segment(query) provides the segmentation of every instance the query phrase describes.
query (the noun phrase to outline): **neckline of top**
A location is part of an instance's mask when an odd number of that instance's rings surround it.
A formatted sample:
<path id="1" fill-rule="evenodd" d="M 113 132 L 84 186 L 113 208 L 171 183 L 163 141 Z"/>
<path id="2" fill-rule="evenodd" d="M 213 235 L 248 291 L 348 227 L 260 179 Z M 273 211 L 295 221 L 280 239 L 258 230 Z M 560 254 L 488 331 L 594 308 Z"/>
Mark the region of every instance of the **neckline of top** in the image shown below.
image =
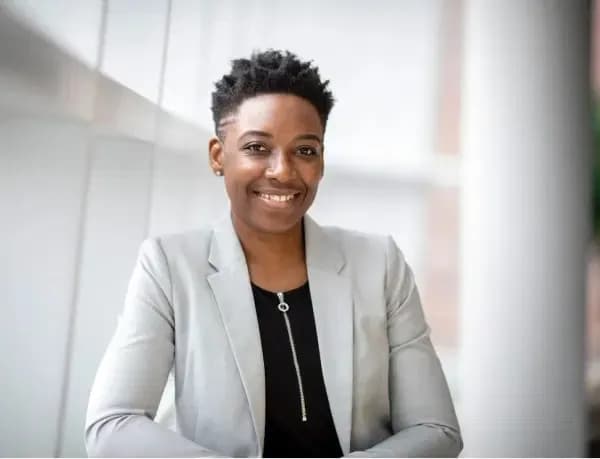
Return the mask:
<path id="1" fill-rule="evenodd" d="M 304 289 L 308 287 L 308 280 L 301 285 L 292 289 L 286 291 L 280 292 L 286 295 L 293 294 L 303 290 Z M 277 296 L 277 292 L 265 289 L 259 286 L 253 282 L 251 282 L 252 288 L 258 290 L 259 292 L 272 295 Z"/>

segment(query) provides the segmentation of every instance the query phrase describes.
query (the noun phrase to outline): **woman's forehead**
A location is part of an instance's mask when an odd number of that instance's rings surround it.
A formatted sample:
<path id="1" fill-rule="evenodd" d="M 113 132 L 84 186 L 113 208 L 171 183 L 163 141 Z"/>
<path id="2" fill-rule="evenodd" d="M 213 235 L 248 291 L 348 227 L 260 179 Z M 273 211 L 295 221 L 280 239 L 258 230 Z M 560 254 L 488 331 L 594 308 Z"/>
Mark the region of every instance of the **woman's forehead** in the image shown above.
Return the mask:
<path id="1" fill-rule="evenodd" d="M 318 134 L 322 134 L 322 124 L 317 110 L 310 102 L 298 96 L 287 94 L 264 94 L 244 100 L 229 122 L 236 124 L 239 129 L 244 130 L 252 129 L 265 131 L 266 130 L 297 129 Z"/>

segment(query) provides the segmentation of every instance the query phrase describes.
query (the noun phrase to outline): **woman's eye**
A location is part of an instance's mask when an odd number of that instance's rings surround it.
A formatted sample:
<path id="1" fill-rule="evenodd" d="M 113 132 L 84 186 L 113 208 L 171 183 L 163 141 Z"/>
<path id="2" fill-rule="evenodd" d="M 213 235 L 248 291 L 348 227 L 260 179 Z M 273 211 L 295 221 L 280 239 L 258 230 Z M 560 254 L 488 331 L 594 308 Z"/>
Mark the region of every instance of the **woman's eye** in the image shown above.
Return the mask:
<path id="1" fill-rule="evenodd" d="M 317 155 L 317 150 L 311 147 L 301 147 L 297 150 L 300 155 L 305 156 L 313 156 Z"/>
<path id="2" fill-rule="evenodd" d="M 251 152 L 264 152 L 268 151 L 266 147 L 264 145 L 258 144 L 251 144 L 244 147 L 244 150 Z"/>

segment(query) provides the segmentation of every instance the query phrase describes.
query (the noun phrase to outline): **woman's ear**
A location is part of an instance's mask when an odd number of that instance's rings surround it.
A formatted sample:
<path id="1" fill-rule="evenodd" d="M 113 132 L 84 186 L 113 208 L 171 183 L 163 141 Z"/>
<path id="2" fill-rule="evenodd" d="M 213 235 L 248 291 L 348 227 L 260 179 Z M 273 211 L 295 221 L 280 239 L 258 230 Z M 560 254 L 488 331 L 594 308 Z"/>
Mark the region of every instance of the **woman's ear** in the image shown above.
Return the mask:
<path id="1" fill-rule="evenodd" d="M 219 176 L 223 175 L 223 154 L 224 154 L 222 141 L 216 136 L 214 136 L 209 139 L 208 147 L 209 159 L 209 164 L 214 174 Z"/>

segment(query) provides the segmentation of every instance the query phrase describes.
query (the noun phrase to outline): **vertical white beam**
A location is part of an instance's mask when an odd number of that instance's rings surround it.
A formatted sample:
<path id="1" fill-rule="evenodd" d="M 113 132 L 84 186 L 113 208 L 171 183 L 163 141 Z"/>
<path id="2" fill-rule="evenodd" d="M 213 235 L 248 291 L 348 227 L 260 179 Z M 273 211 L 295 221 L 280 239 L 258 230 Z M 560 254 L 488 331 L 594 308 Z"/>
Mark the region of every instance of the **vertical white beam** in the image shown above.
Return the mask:
<path id="1" fill-rule="evenodd" d="M 465 442 L 464 456 L 584 456 L 585 422 L 584 397 L 584 318 L 585 252 L 589 234 L 589 185 L 591 150 L 589 68 L 589 3 L 585 1 L 535 0 L 482 0 L 466 2 L 463 136 L 465 159 L 462 205 L 462 277 L 461 420 Z"/>

